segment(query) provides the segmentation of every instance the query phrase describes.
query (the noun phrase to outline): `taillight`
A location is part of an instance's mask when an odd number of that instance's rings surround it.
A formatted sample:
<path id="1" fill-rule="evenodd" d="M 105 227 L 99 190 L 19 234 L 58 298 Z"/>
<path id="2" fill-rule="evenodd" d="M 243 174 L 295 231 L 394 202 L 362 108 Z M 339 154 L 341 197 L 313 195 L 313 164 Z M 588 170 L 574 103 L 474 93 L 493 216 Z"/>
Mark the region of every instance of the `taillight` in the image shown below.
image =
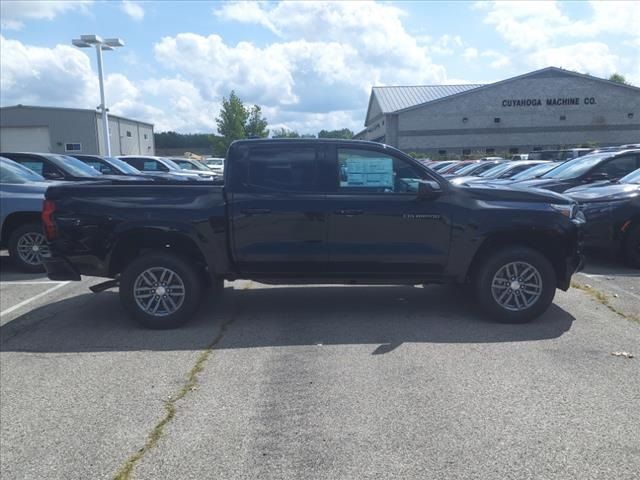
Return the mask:
<path id="1" fill-rule="evenodd" d="M 55 202 L 51 200 L 44 200 L 42 214 L 42 220 L 45 236 L 49 242 L 53 240 L 57 237 L 57 230 L 55 224 L 53 220 L 53 214 L 55 211 Z"/>

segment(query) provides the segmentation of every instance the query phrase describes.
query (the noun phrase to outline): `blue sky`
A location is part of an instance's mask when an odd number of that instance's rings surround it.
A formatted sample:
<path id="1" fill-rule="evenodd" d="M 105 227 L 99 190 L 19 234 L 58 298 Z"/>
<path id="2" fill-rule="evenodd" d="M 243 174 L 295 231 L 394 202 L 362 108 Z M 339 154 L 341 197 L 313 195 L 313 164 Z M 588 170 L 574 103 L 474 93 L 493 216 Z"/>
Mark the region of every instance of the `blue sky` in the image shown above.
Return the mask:
<path id="1" fill-rule="evenodd" d="M 106 37 L 122 37 L 127 46 L 105 54 L 108 105 L 111 112 L 155 123 L 156 131 L 213 132 L 222 97 L 234 89 L 247 104 L 260 104 L 271 126 L 294 129 L 304 133 L 317 133 L 320 129 L 347 128 L 362 130 L 370 87 L 375 85 L 487 83 L 552 65 L 605 77 L 616 71 L 640 85 L 640 2 L 490 2 L 273 2 L 77 1 L 1 1 L 0 71 L 0 103 L 7 106 L 15 103 L 93 108 L 99 103 L 94 52 L 71 47 L 69 40 L 82 34 L 94 33 Z"/>

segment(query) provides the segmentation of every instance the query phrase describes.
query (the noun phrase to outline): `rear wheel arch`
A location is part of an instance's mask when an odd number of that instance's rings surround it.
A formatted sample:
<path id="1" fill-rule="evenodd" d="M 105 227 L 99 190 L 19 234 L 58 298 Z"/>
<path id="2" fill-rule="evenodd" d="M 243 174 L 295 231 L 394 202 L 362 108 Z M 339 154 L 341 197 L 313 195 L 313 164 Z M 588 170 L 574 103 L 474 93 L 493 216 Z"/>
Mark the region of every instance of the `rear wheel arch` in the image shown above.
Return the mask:
<path id="1" fill-rule="evenodd" d="M 151 228 L 144 228 L 122 233 L 116 241 L 108 260 L 108 271 L 110 276 L 114 277 L 121 273 L 133 261 L 146 253 L 155 252 L 165 252 L 177 255 L 194 264 L 198 270 L 204 273 L 208 272 L 209 266 L 202 251 L 195 241 L 186 232 L 168 231 Z"/>
<path id="2" fill-rule="evenodd" d="M 41 223 L 41 212 L 13 212 L 6 217 L 2 225 L 2 230 L 0 233 L 0 238 L 3 245 L 7 244 L 12 233 L 18 228 L 26 224 L 37 223 Z"/>

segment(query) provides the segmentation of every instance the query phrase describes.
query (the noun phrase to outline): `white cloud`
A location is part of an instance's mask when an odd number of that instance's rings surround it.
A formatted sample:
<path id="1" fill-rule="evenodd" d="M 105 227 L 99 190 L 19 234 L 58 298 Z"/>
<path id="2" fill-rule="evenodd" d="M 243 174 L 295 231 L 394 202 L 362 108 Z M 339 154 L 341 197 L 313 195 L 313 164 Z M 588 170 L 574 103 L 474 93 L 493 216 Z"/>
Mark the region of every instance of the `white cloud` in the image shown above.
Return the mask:
<path id="1" fill-rule="evenodd" d="M 77 0 L 73 1 L 63 0 L 4 0 L 0 2 L 0 24 L 3 29 L 12 30 L 18 30 L 24 27 L 24 21 L 41 19 L 52 20 L 58 15 L 67 11 L 76 10 L 86 11 L 87 8 L 94 0 Z"/>
<path id="2" fill-rule="evenodd" d="M 575 71 L 586 73 L 603 77 L 607 77 L 612 73 L 618 71 L 619 60 L 618 56 L 611 52 L 609 48 L 606 44 L 597 42 L 584 42 L 561 47 L 542 49 L 530 54 L 528 58 L 530 63 L 536 68 L 541 68 L 552 65 Z"/>
<path id="3" fill-rule="evenodd" d="M 122 0 L 121 7 L 122 11 L 135 21 L 140 21 L 144 18 L 145 12 L 143 8 L 139 3 L 129 0 Z"/>
<path id="4" fill-rule="evenodd" d="M 0 78 L 0 99 L 3 105 L 22 103 L 94 108 L 98 101 L 96 78 L 92 71 L 88 56 L 82 51 L 67 45 L 58 45 L 53 48 L 47 48 L 25 45 L 18 41 L 6 38 L 0 34 L 0 70 L 2 74 Z"/>
<path id="5" fill-rule="evenodd" d="M 477 49 L 473 47 L 469 47 L 464 50 L 463 54 L 463 58 L 468 61 L 474 60 L 478 57 L 479 53 Z"/>
<path id="6" fill-rule="evenodd" d="M 496 68 L 496 69 L 505 67 L 510 65 L 511 61 L 509 57 L 497 51 L 493 50 L 483 51 L 480 55 L 481 57 L 485 57 L 491 60 L 489 64 L 490 68 Z"/>

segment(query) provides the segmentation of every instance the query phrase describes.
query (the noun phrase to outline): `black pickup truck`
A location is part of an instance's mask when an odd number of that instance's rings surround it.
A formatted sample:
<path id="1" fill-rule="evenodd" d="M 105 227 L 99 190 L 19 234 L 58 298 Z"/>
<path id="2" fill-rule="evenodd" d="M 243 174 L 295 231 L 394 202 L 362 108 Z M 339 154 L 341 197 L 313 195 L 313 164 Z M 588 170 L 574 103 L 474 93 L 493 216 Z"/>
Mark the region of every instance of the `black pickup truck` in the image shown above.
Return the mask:
<path id="1" fill-rule="evenodd" d="M 491 187 L 453 187 L 447 180 L 395 148 L 369 141 L 306 140 L 247 140 L 234 142 L 228 152 L 223 186 L 205 182 L 194 184 L 87 184 L 49 187 L 43 210 L 44 229 L 52 251 L 45 264 L 50 280 L 79 280 L 81 275 L 111 278 L 103 288 L 118 285 L 123 306 L 142 324 L 155 329 L 180 326 L 196 312 L 205 287 L 218 286 L 225 280 L 246 279 L 275 284 L 383 284 L 470 283 L 482 309 L 497 321 L 526 322 L 543 313 L 553 300 L 556 288 L 569 289 L 572 274 L 581 267 L 581 214 L 572 199 L 552 192 Z"/>

